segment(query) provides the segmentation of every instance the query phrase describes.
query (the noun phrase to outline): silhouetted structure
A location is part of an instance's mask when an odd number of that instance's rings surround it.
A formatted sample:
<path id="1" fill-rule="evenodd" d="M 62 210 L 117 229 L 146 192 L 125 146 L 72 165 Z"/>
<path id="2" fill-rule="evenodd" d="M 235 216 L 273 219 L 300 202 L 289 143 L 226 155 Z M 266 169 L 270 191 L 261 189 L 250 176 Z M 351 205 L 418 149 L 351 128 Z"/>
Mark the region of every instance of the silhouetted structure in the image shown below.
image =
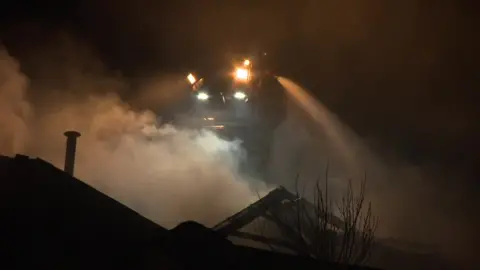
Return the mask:
<path id="1" fill-rule="evenodd" d="M 282 212 L 296 216 L 295 211 L 292 207 L 293 203 L 300 199 L 302 203 L 304 203 L 309 211 L 314 211 L 314 206 L 306 200 L 302 198 L 298 198 L 293 194 L 282 187 L 279 187 L 270 192 L 265 196 L 246 208 L 237 213 L 216 225 L 213 229 L 224 235 L 229 235 L 253 221 L 255 219 L 262 216 L 268 219 L 274 219 L 271 215 L 272 212 Z M 333 217 L 331 226 L 342 228 L 343 226 L 343 221 L 337 217 Z"/>
<path id="2" fill-rule="evenodd" d="M 73 175 L 74 171 L 75 162 L 76 148 L 76 144 L 77 138 L 81 136 L 82 135 L 78 132 L 74 131 L 68 131 L 63 134 L 67 137 L 66 151 L 65 158 L 64 170 L 71 175 Z"/>
<path id="3" fill-rule="evenodd" d="M 216 225 L 212 228 L 221 235 L 225 237 L 232 236 L 238 238 L 245 239 L 261 243 L 270 248 L 278 248 L 306 256 L 310 256 L 309 250 L 305 250 L 304 243 L 300 241 L 295 241 L 299 235 L 306 234 L 298 229 L 312 225 L 309 217 L 314 217 L 316 211 L 320 211 L 320 209 L 316 209 L 314 205 L 304 198 L 299 197 L 293 194 L 283 187 L 278 187 L 254 203 Z M 245 231 L 241 230 L 247 226 L 260 218 L 273 224 L 279 229 L 280 235 L 270 236 Z M 338 229 L 338 233 L 342 233 L 345 227 L 345 223 L 338 217 L 330 213 L 324 213 L 330 215 L 327 221 L 329 226 L 334 227 Z M 329 237 L 341 237 L 333 230 L 327 230 L 321 232 L 329 235 Z M 305 211 L 309 216 L 305 216 Z M 301 226 L 297 225 L 300 221 Z M 320 237 L 318 234 L 314 236 Z"/>
<path id="4" fill-rule="evenodd" d="M 225 238 L 233 237 L 233 239 L 247 240 L 249 244 L 254 243 L 260 243 L 264 248 L 279 250 L 285 252 L 292 253 L 308 254 L 302 252 L 301 244 L 298 244 L 293 241 L 294 237 L 283 237 L 288 236 L 297 235 L 292 230 L 298 229 L 296 223 L 299 216 L 296 209 L 297 202 L 303 204 L 304 211 L 315 211 L 315 206 L 305 199 L 298 197 L 282 187 L 278 187 L 262 198 L 216 225 L 212 229 Z M 412 251 L 405 251 L 398 248 L 387 239 L 378 239 L 371 248 L 372 254 L 370 261 L 371 265 L 380 265 L 388 269 L 426 269 L 434 267 L 434 269 L 455 269 L 440 260 L 435 253 L 416 253 Z M 260 231 L 256 231 L 252 232 L 252 227 L 248 230 L 244 230 L 250 224 L 261 218 L 275 225 L 282 233 L 274 236 L 269 235 L 265 235 Z M 341 232 L 344 224 L 340 218 L 332 215 L 329 220 L 331 226 L 339 228 Z M 308 225 L 308 220 L 306 220 L 304 225 Z"/>
<path id="5" fill-rule="evenodd" d="M 282 254 L 234 245 L 220 234 L 197 223 L 191 222 L 184 223 L 171 230 L 163 228 L 65 172 L 40 159 L 31 159 L 25 156 L 18 155 L 14 158 L 0 156 L 0 178 L 3 184 L 0 190 L 0 204 L 2 208 L 2 220 L 0 227 L 1 238 L 2 269 L 22 268 L 45 269 L 188 269 L 196 268 L 243 269 L 336 269 L 333 264 L 319 262 L 312 259 Z"/>
<path id="6" fill-rule="evenodd" d="M 0 201 L 3 217 L 0 227 L 1 235 L 2 254 L 17 263 L 25 264 L 36 269 L 53 268 L 88 268 L 93 265 L 107 267 L 135 265 L 143 259 L 145 249 L 166 236 L 167 230 L 150 221 L 109 197 L 97 191 L 86 184 L 72 177 L 67 173 L 40 159 L 30 159 L 25 156 L 17 156 L 13 159 L 2 157 L 0 164 L 0 177 L 2 184 L 0 191 Z"/>

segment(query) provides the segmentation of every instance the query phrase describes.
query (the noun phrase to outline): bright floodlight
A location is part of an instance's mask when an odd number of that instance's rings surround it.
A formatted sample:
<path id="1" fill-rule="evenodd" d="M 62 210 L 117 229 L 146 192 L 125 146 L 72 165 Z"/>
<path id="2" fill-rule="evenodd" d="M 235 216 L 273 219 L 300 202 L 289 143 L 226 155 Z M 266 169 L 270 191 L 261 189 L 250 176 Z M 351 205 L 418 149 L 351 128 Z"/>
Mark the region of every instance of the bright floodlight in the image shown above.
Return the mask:
<path id="1" fill-rule="evenodd" d="M 190 83 L 191 84 L 193 85 L 196 81 L 196 79 L 194 75 L 190 73 L 191 74 L 188 74 L 187 78 Z"/>
<path id="2" fill-rule="evenodd" d="M 247 67 L 251 64 L 250 60 L 246 59 L 245 59 L 243 63 L 244 66 Z"/>
<path id="3" fill-rule="evenodd" d="M 240 91 L 238 93 L 237 91 L 234 95 L 234 98 L 241 100 L 243 100 L 247 97 L 245 93 Z"/>
<path id="4" fill-rule="evenodd" d="M 205 101 L 203 100 L 208 100 L 209 96 L 208 94 L 204 92 L 201 92 L 197 94 L 197 99 L 200 100 Z"/>
<path id="5" fill-rule="evenodd" d="M 235 78 L 238 80 L 243 81 L 247 81 L 249 78 L 249 70 L 244 68 L 237 68 L 235 74 Z"/>

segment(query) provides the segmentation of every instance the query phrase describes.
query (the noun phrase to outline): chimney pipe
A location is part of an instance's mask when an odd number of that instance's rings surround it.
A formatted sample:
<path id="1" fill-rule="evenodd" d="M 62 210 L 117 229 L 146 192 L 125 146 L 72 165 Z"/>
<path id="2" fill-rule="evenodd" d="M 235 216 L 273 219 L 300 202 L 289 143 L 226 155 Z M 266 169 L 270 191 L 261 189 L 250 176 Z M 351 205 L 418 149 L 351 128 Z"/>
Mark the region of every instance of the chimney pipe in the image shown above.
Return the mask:
<path id="1" fill-rule="evenodd" d="M 64 171 L 73 176 L 74 170 L 75 161 L 76 147 L 77 138 L 81 136 L 80 132 L 74 131 L 67 131 L 63 134 L 67 137 L 66 147 L 65 162 L 64 167 Z"/>

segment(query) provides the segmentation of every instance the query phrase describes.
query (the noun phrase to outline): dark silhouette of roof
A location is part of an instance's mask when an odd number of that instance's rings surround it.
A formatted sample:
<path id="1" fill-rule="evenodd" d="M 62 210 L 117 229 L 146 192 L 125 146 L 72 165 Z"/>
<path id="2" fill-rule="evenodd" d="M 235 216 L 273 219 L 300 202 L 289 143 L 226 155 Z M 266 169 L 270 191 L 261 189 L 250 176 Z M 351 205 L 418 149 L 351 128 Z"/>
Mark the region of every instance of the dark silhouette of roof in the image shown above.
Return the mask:
<path id="1" fill-rule="evenodd" d="M 295 205 L 297 200 L 304 204 L 306 211 L 315 211 L 315 207 L 304 198 L 299 198 L 287 190 L 283 187 L 278 187 L 270 192 L 259 200 L 214 226 L 213 229 L 224 235 L 229 235 L 234 232 L 245 226 L 260 216 L 265 215 L 267 211 L 274 211 L 276 212 L 281 211 L 295 216 L 295 210 L 291 207 Z M 331 225 L 340 228 L 344 227 L 343 222 L 341 219 L 335 216 L 331 216 L 330 219 Z"/>
<path id="2" fill-rule="evenodd" d="M 274 223 L 286 233 L 290 230 L 296 229 L 297 215 L 296 204 L 302 204 L 302 210 L 314 213 L 316 207 L 307 200 L 292 193 L 283 187 L 278 187 L 257 201 L 219 223 L 212 228 L 219 234 L 225 237 L 232 236 L 238 238 L 251 240 L 255 242 L 266 244 L 270 246 L 283 247 L 295 252 L 302 252 L 301 247 L 290 241 L 265 236 L 242 231 L 240 230 L 256 219 L 262 217 L 269 221 Z M 398 248 L 398 245 L 389 245 L 389 241 L 385 239 L 376 239 L 372 246 L 372 256 L 368 262 L 385 267 L 388 269 L 424 269 L 428 268 L 443 269 L 452 269 L 452 266 L 439 259 L 437 254 L 433 252 L 418 253 L 413 250 L 403 250 Z M 331 215 L 329 218 L 330 225 L 335 226 L 341 230 L 345 227 L 343 222 L 339 217 Z M 279 217 L 288 217 L 284 219 L 273 218 L 274 216 Z M 309 226 L 308 221 L 302 226 Z"/>
<path id="3" fill-rule="evenodd" d="M 0 191 L 0 201 L 2 217 L 0 224 L 0 251 L 2 255 L 2 269 L 20 268 L 47 269 L 190 269 L 194 268 L 245 269 L 275 268 L 282 269 L 336 269 L 333 265 L 316 261 L 312 259 L 259 250 L 252 248 L 236 246 L 220 234 L 195 222 L 186 222 L 169 231 L 118 202 L 43 160 L 18 155 L 14 158 L 0 156 L 0 177 L 2 184 Z"/>
<path id="4" fill-rule="evenodd" d="M 163 238 L 170 232 L 116 201 L 41 159 L 31 159 L 25 156 L 18 155 L 14 158 L 1 157 L 0 162 L 0 177 L 2 184 L 0 191 L 0 204 L 2 208 L 3 218 L 0 226 L 2 235 L 1 240 L 2 249 L 12 256 L 17 256 L 17 263 L 28 263 L 35 267 L 64 265 L 63 259 L 80 268 L 85 263 L 96 261 L 100 264 L 107 264 L 130 265 L 129 260 L 141 255 L 142 249 Z"/>

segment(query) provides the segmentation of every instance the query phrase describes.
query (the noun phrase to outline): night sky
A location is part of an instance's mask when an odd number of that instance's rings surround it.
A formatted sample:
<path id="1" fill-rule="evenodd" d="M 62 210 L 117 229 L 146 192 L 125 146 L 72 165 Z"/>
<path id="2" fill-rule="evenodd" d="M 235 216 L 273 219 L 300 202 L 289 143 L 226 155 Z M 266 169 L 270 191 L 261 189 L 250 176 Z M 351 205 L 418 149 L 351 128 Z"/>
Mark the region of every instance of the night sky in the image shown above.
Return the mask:
<path id="1" fill-rule="evenodd" d="M 270 69 L 303 85 L 365 140 L 384 160 L 416 166 L 429 172 L 419 186 L 420 193 L 435 197 L 431 206 L 449 221 L 447 225 L 429 224 L 430 214 L 423 215 L 424 233 L 433 228 L 453 238 L 457 235 L 469 243 L 456 246 L 448 242 L 454 252 L 461 254 L 469 253 L 477 259 L 478 242 L 474 240 L 480 225 L 480 220 L 475 211 L 480 205 L 480 189 L 478 165 L 480 158 L 480 109 L 478 105 L 480 80 L 478 64 L 478 9 L 475 0 L 456 1 L 372 0 L 254 0 L 232 1 L 225 0 L 185 1 L 124 0 L 42 1 L 4 0 L 0 8 L 0 42 L 19 63 L 32 85 L 55 85 L 61 89 L 79 89 L 68 84 L 69 69 L 77 65 L 79 71 L 116 74 L 132 86 L 122 88 L 121 96 L 133 97 L 139 89 L 134 86 L 141 78 L 158 77 L 195 71 L 202 72 L 220 67 L 228 62 L 228 55 L 233 53 L 268 52 Z M 415 212 L 419 204 L 426 204 L 421 196 L 415 201 L 410 200 L 409 191 L 399 191 L 408 211 Z M 39 86 L 28 90 L 29 99 L 41 96 L 51 96 L 41 91 L 49 91 Z M 421 226 L 407 222 L 412 231 Z"/>
<path id="2" fill-rule="evenodd" d="M 12 1 L 2 1 L 0 37 L 8 51 L 19 60 L 25 72 L 31 77 L 39 76 L 31 66 L 39 65 L 36 56 L 43 53 L 45 48 L 55 48 L 59 34 L 66 34 L 74 37 L 97 52 L 101 60 L 110 70 L 121 73 L 125 78 L 135 78 L 163 72 L 182 72 L 193 69 L 202 70 L 222 63 L 229 52 L 268 51 L 273 70 L 293 78 L 314 92 L 318 98 L 362 136 L 376 138 L 380 151 L 391 152 L 414 164 L 435 164 L 439 167 L 449 167 L 453 173 L 460 171 L 476 182 L 475 159 L 478 155 L 478 142 L 479 132 L 477 99 L 479 82 L 474 50 L 479 44 L 474 31 L 475 15 L 474 1 L 384 1 L 378 0 L 306 1 L 265 0 L 251 1 L 154 1 L 150 0 L 46 1 Z"/>

